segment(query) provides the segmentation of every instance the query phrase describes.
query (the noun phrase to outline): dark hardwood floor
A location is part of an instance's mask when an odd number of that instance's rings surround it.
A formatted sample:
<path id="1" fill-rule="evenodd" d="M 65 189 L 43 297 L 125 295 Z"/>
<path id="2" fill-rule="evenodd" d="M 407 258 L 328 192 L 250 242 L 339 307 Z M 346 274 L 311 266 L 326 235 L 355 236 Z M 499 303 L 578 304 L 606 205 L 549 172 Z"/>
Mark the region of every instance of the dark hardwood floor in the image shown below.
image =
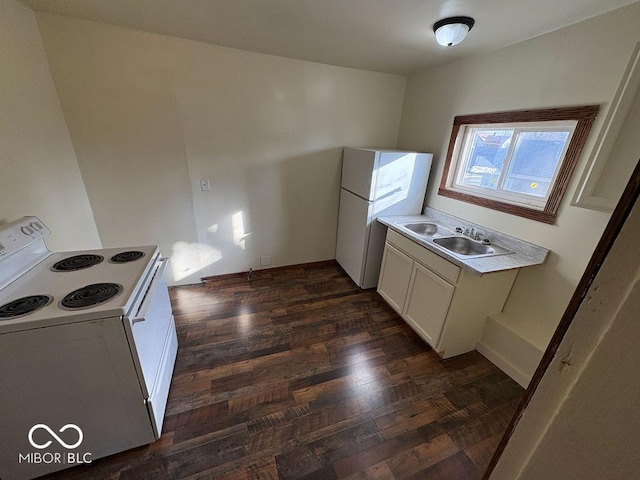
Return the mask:
<path id="1" fill-rule="evenodd" d="M 356 287 L 335 262 L 320 263 L 254 272 L 249 282 L 244 274 L 217 277 L 202 285 L 174 288 L 171 292 L 179 339 L 179 348 L 162 437 L 155 443 L 48 476 L 57 479 L 299 479 L 410 479 L 479 480 L 524 390 L 475 351 L 443 362 L 387 305 L 375 291 L 363 291 Z"/>

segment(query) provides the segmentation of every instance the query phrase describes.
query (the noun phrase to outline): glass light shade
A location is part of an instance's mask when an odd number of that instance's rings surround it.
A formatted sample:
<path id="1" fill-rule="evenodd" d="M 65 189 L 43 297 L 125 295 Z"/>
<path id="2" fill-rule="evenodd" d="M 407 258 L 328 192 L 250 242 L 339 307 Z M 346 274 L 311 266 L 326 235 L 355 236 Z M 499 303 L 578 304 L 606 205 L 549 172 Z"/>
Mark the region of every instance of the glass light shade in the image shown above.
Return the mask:
<path id="1" fill-rule="evenodd" d="M 435 31 L 436 40 L 440 45 L 447 46 L 451 46 L 459 44 L 466 36 L 469 31 L 469 27 L 464 24 L 448 24 L 450 25 L 445 25 L 439 28 Z"/>
<path id="2" fill-rule="evenodd" d="M 474 18 L 463 16 L 458 16 L 456 17 L 451 17 L 440 20 L 433 25 L 433 30 L 435 34 L 437 42 L 441 45 L 446 46 L 451 46 L 459 44 L 466 36 L 475 23 Z"/>

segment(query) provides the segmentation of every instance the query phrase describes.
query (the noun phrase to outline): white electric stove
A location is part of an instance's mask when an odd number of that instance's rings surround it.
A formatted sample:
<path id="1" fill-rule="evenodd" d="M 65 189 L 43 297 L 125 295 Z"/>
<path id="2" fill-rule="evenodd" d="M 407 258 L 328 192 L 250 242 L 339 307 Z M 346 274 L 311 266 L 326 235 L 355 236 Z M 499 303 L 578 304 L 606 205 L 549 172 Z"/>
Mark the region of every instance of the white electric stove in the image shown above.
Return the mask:
<path id="1" fill-rule="evenodd" d="M 37 217 L 24 217 L 0 228 L 0 444 L 0 478 L 32 478 L 154 441 L 160 436 L 177 349 L 177 337 L 166 283 L 163 274 L 167 261 L 161 257 L 157 245 L 56 253 L 48 250 L 44 241 L 50 230 Z"/>

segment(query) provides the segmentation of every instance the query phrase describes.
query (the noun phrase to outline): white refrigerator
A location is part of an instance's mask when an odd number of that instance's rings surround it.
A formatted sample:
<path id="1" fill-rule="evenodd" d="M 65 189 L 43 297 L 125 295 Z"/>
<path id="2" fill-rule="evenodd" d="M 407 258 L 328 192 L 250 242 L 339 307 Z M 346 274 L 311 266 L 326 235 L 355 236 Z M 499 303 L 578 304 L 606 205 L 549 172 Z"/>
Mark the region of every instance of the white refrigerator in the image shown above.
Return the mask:
<path id="1" fill-rule="evenodd" d="M 420 214 L 422 210 L 432 158 L 432 154 L 399 151 L 353 148 L 344 148 L 343 159 L 336 255 L 337 261 L 360 288 L 372 288 L 377 286 L 387 228 L 374 220 L 379 216 L 388 215 L 409 215 Z"/>

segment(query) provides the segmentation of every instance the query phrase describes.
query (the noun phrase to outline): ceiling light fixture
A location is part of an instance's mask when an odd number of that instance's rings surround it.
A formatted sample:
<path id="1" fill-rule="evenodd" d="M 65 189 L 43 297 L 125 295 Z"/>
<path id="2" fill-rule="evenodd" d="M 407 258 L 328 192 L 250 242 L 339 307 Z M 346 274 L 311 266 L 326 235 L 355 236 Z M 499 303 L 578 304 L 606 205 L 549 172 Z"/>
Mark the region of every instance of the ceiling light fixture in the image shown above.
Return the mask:
<path id="1" fill-rule="evenodd" d="M 464 16 L 457 16 L 443 19 L 436 22 L 433 26 L 433 30 L 435 34 L 437 42 L 441 45 L 446 46 L 451 46 L 456 45 L 463 41 L 467 34 L 471 29 L 476 21 L 473 18 Z"/>

